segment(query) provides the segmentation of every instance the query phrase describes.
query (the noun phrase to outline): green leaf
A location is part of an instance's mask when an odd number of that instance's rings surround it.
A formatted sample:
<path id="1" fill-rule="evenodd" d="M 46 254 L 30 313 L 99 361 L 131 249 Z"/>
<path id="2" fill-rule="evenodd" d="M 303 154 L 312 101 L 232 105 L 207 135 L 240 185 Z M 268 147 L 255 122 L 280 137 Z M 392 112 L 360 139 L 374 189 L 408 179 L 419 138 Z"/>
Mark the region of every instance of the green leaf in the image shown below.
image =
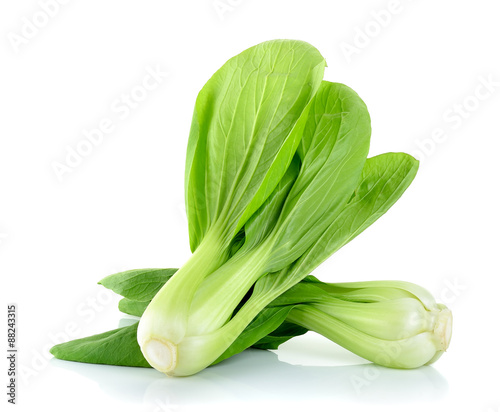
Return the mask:
<path id="1" fill-rule="evenodd" d="M 414 179 L 418 169 L 418 161 L 411 156 L 404 153 L 386 153 L 367 160 L 359 183 L 349 203 L 327 229 L 313 246 L 302 257 L 292 270 L 297 273 L 309 273 L 316 267 L 339 249 L 358 235 L 383 215 L 401 196 Z"/>
<path id="2" fill-rule="evenodd" d="M 316 49 L 305 42 L 288 40 L 276 40 L 262 43 L 248 49 L 226 62 L 205 85 L 198 95 L 193 116 L 187 151 L 185 183 L 186 204 L 189 226 L 189 235 L 192 251 L 196 249 L 210 227 L 216 224 L 227 229 L 227 234 L 231 239 L 267 198 L 284 175 L 300 141 L 305 124 L 309 105 L 321 82 L 325 65 L 324 59 Z"/>
<path id="3" fill-rule="evenodd" d="M 88 337 L 56 345 L 50 349 L 50 353 L 55 357 L 59 359 L 86 363 L 141 367 L 151 367 L 143 356 L 137 341 L 137 329 L 138 323 L 135 324 Z"/>
<path id="4" fill-rule="evenodd" d="M 265 276 L 258 281 L 256 286 L 260 293 L 270 293 L 276 297 L 301 280 L 321 263 L 371 225 L 387 211 L 401 196 L 414 179 L 418 169 L 418 161 L 411 156 L 403 153 L 387 153 L 367 159 L 359 184 L 349 202 L 335 219 L 310 248 L 295 263 L 278 273 Z"/>
<path id="5" fill-rule="evenodd" d="M 277 232 L 271 258 L 267 268 L 268 273 L 280 270 L 300 257 L 320 236 L 346 205 L 357 185 L 368 154 L 371 130 L 370 119 L 366 106 L 359 96 L 350 88 L 342 84 L 323 81 L 312 103 L 302 141 L 304 142 L 301 151 L 302 163 L 299 175 L 288 196 L 277 224 Z"/>
<path id="6" fill-rule="evenodd" d="M 107 276 L 98 283 L 118 294 L 131 300 L 140 301 L 150 301 L 167 281 L 178 269 L 139 269 L 137 270 L 131 270 Z"/>
<path id="7" fill-rule="evenodd" d="M 267 238 L 274 228 L 281 212 L 283 205 L 286 200 L 290 190 L 298 175 L 299 171 L 299 161 L 296 157 L 274 191 L 254 215 L 249 220 L 245 226 L 245 248 L 248 249 L 254 247 Z"/>
<path id="8" fill-rule="evenodd" d="M 124 298 L 119 301 L 118 307 L 121 312 L 131 315 L 141 317 L 148 305 L 149 301 L 143 302 L 145 301 L 136 301 Z"/>

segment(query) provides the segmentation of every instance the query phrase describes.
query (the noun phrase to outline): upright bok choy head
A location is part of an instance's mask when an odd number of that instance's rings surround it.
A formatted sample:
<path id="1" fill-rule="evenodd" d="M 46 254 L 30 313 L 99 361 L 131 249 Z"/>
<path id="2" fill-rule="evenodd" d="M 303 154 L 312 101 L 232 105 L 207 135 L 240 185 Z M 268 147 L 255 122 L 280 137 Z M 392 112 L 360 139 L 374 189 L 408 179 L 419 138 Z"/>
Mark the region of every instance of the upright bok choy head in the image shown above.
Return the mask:
<path id="1" fill-rule="evenodd" d="M 281 270 L 300 258 L 318 239 L 339 214 L 352 196 L 360 177 L 368 153 L 370 134 L 370 119 L 365 105 L 356 93 L 345 85 L 323 82 L 310 105 L 299 150 L 297 156 L 300 162 L 300 170 L 282 206 L 278 209 L 273 225 L 261 218 L 268 213 L 267 208 L 276 206 L 273 201 L 263 205 L 245 225 L 245 243 L 228 261 L 196 285 L 179 277 L 182 267 L 155 297 L 144 313 L 139 326 L 138 339 L 146 359 L 157 369 L 172 375 L 189 375 L 197 372 L 208 366 L 224 352 L 265 305 L 275 297 L 264 297 L 257 306 L 247 307 L 243 306 L 233 319 L 229 320 L 242 299 L 263 275 Z M 186 290 L 190 290 L 189 305 L 173 305 L 167 312 L 166 307 L 178 299 L 184 297 Z M 164 321 L 163 327 L 153 331 L 149 323 L 160 315 Z M 288 282 L 288 288 L 302 279 L 299 275 Z M 176 289 L 176 279 L 180 287 Z"/>
<path id="2" fill-rule="evenodd" d="M 187 152 L 185 181 L 186 204 L 193 255 L 150 304 L 144 315 L 138 330 L 138 341 L 148 361 L 158 370 L 166 372 L 176 365 L 176 348 L 186 335 L 189 309 L 202 281 L 227 259 L 234 238 L 247 221 L 272 193 L 289 168 L 303 133 L 311 101 L 320 86 L 325 65 L 324 59 L 315 48 L 304 42 L 287 40 L 278 40 L 263 43 L 253 47 L 232 58 L 217 71 L 199 93 L 195 106 Z"/>

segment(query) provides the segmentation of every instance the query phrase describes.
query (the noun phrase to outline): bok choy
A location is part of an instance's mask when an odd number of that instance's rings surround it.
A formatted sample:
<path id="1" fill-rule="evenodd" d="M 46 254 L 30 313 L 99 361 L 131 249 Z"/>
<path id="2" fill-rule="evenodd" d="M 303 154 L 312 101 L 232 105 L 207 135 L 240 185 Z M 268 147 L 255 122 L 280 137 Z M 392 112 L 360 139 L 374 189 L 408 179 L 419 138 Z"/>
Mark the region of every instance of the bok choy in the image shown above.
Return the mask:
<path id="1" fill-rule="evenodd" d="M 303 41 L 275 40 L 254 46 L 229 60 L 207 82 L 196 99 L 186 157 L 185 190 L 191 257 L 180 269 L 149 269 L 128 271 L 106 277 L 100 283 L 124 297 L 118 306 L 123 312 L 141 317 L 138 324 L 55 346 L 51 352 L 60 359 L 131 366 L 150 366 L 169 375 L 182 376 L 192 375 L 249 347 L 274 348 L 291 337 L 313 330 L 367 359 L 388 367 L 411 368 L 434 362 L 448 346 L 451 335 L 451 315 L 448 309 L 436 303 L 428 292 L 413 284 L 402 282 L 363 282 L 343 284 L 322 283 L 309 275 L 316 267 L 382 216 L 402 195 L 417 174 L 418 162 L 405 153 L 387 153 L 367 159 L 371 132 L 370 117 L 362 99 L 347 86 L 322 80 L 326 61 L 315 48 Z"/>

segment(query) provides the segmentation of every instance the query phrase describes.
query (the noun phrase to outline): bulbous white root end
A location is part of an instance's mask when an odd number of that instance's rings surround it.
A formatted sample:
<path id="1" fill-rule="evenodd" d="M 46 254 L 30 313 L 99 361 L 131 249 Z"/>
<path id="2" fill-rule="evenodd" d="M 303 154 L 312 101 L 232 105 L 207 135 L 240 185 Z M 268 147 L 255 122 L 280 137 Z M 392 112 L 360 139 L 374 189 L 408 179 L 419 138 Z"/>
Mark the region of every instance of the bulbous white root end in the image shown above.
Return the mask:
<path id="1" fill-rule="evenodd" d="M 159 338 L 151 338 L 144 343 L 141 348 L 144 356 L 150 365 L 158 371 L 168 374 L 175 369 L 177 362 L 177 346 L 166 340 Z"/>
<path id="2" fill-rule="evenodd" d="M 444 306 L 440 312 L 438 316 L 436 324 L 434 330 L 435 335 L 437 336 L 440 342 L 440 349 L 444 351 L 448 349 L 450 342 L 452 334 L 452 325 L 453 321 L 452 316 L 452 312 Z"/>

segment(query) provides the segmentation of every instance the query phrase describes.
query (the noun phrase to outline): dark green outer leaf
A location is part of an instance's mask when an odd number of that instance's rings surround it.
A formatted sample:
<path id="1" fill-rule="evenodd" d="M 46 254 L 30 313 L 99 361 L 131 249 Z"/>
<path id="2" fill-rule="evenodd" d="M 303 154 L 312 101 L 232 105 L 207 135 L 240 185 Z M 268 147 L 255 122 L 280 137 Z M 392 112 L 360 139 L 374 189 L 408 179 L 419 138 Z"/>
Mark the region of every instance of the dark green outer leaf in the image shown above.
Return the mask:
<path id="1" fill-rule="evenodd" d="M 281 325 L 274 331 L 265 336 L 257 342 L 252 345 L 253 348 L 262 349 L 277 349 L 283 343 L 291 339 L 291 338 L 305 334 L 308 330 L 308 329 L 298 325 L 286 321 Z"/>
<path id="2" fill-rule="evenodd" d="M 137 341 L 137 323 L 129 326 L 113 330 L 96 335 L 53 346 L 50 351 L 52 355 L 59 359 L 86 363 L 101 364 L 124 366 L 151 367 L 143 356 Z"/>

